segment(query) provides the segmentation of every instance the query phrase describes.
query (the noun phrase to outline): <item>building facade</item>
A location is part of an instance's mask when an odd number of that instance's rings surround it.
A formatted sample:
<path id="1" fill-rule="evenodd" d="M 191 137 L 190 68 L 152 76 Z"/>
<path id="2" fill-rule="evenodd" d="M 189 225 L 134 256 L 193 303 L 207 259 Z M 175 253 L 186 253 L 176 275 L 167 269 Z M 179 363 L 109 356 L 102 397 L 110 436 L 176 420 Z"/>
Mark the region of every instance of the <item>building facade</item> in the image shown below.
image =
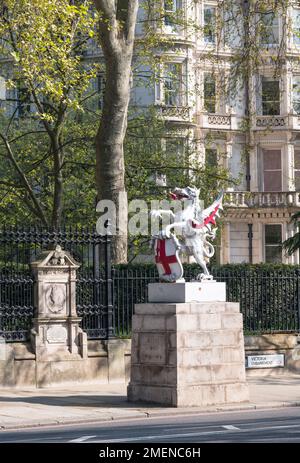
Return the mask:
<path id="1" fill-rule="evenodd" d="M 289 2 L 285 10 L 273 10 L 271 5 L 260 12 L 251 13 L 251 2 L 208 1 L 172 0 L 164 2 L 165 14 L 159 25 L 159 33 L 172 38 L 172 46 L 164 55 L 167 59 L 162 66 L 161 75 L 151 91 L 138 88 L 133 91 L 132 105 L 156 105 L 178 137 L 193 139 L 197 149 L 197 155 L 205 162 L 216 162 L 229 169 L 231 175 L 236 181 L 226 194 L 226 212 L 223 224 L 220 263 L 270 262 L 299 263 L 299 253 L 286 257 L 281 245 L 283 241 L 294 234 L 294 227 L 290 222 L 292 214 L 299 210 L 300 200 L 300 2 Z M 177 11 L 184 16 L 182 23 L 197 25 L 188 29 L 169 17 Z M 248 47 L 247 53 L 242 52 Z"/>

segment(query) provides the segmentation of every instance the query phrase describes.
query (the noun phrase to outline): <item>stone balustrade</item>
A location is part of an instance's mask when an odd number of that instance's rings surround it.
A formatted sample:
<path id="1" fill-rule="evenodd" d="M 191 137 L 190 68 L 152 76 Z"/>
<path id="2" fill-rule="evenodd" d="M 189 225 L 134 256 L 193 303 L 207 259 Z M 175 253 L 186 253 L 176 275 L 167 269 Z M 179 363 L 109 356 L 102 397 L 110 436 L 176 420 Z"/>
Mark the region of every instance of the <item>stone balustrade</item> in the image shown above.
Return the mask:
<path id="1" fill-rule="evenodd" d="M 161 113 L 164 118 L 174 119 L 178 120 L 189 121 L 191 116 L 190 115 L 190 108 L 187 106 L 160 106 L 159 108 Z"/>
<path id="2" fill-rule="evenodd" d="M 236 114 L 230 114 L 226 113 L 220 114 L 215 114 L 204 112 L 198 112 L 196 116 L 197 123 L 201 128 L 215 130 L 226 130 L 224 131 L 233 130 L 238 130 L 242 122 L 242 118 L 237 116 Z"/>
<path id="3" fill-rule="evenodd" d="M 228 207 L 240 208 L 259 207 L 300 207 L 300 192 L 291 191 L 285 192 L 252 192 L 236 191 L 234 192 L 227 192 L 225 198 L 224 204 Z"/>
<path id="4" fill-rule="evenodd" d="M 210 114 L 207 116 L 208 124 L 211 125 L 215 125 L 230 126 L 231 124 L 231 116 L 229 115 L 222 115 L 214 114 Z"/>
<path id="5" fill-rule="evenodd" d="M 287 117 L 283 116 L 257 116 L 256 119 L 256 128 L 270 128 L 270 127 L 274 128 L 283 127 L 285 128 L 288 124 L 288 122 Z"/>
<path id="6" fill-rule="evenodd" d="M 197 123 L 200 127 L 214 130 L 243 130 L 245 122 L 245 118 L 239 115 L 233 113 L 229 114 L 210 114 L 206 112 L 201 112 L 196 114 Z M 260 115 L 256 116 L 252 128 L 254 131 L 269 130 L 300 130 L 300 116 L 295 114 L 285 114 L 287 115 L 270 116 Z"/>

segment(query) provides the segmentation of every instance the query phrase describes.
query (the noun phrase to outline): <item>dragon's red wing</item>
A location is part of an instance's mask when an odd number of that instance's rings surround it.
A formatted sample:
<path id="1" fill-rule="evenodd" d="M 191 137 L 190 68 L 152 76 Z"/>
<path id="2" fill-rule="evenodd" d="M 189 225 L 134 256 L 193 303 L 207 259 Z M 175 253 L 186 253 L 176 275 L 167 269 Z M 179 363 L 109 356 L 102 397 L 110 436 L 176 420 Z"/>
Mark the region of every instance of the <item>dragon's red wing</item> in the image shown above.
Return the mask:
<path id="1" fill-rule="evenodd" d="M 219 210 L 224 208 L 222 206 L 223 195 L 224 197 L 223 191 L 218 197 L 212 204 L 212 205 L 202 211 L 202 220 L 198 221 L 193 221 L 192 226 L 194 228 L 202 228 L 211 224 L 216 226 L 216 222 L 215 220 L 219 215 Z"/>

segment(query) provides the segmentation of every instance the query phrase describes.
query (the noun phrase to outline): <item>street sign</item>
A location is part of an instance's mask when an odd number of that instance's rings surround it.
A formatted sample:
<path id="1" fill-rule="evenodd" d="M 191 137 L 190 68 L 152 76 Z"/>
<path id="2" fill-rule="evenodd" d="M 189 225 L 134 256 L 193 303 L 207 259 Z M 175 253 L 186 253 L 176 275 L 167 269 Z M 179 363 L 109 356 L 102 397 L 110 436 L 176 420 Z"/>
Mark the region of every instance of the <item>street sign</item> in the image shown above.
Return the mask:
<path id="1" fill-rule="evenodd" d="M 265 368 L 284 367 L 284 354 L 267 354 L 265 355 L 251 355 L 246 357 L 246 368 Z"/>

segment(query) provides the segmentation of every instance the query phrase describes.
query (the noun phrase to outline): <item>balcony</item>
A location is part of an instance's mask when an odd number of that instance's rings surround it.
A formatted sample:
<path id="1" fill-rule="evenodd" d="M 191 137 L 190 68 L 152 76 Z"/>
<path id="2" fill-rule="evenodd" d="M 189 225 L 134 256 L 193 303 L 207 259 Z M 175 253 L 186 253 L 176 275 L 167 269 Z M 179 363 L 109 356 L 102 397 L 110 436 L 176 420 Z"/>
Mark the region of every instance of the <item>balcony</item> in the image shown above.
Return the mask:
<path id="1" fill-rule="evenodd" d="M 191 108 L 187 106 L 166 106 L 162 105 L 157 107 L 158 110 L 161 114 L 163 118 L 169 120 L 167 121 L 182 122 L 192 122 Z"/>
<path id="2" fill-rule="evenodd" d="M 243 125 L 242 123 L 244 119 L 242 116 L 238 116 L 234 114 L 212 114 L 203 112 L 197 114 L 197 122 L 200 127 L 204 129 L 217 130 L 241 130 Z M 255 117 L 253 129 L 257 131 L 278 130 L 300 130 L 300 115 L 294 114 L 287 114 L 289 115 L 270 116 L 260 115 Z"/>
<path id="3" fill-rule="evenodd" d="M 279 130 L 300 130 L 300 115 L 294 114 L 283 115 L 285 116 L 278 115 L 280 116 L 256 116 L 255 127 L 256 130 Z"/>
<path id="4" fill-rule="evenodd" d="M 226 207 L 233 208 L 255 208 L 278 207 L 300 207 L 300 192 L 291 191 L 285 192 L 240 192 L 237 191 L 233 192 L 226 192 L 224 204 Z"/>
<path id="5" fill-rule="evenodd" d="M 204 112 L 202 113 L 198 113 L 197 118 L 197 122 L 200 127 L 204 129 L 219 130 L 238 130 L 238 118 L 233 114 L 212 114 Z"/>
<path id="6" fill-rule="evenodd" d="M 256 125 L 256 130 L 275 129 L 284 129 L 288 128 L 289 124 L 289 120 L 288 116 L 256 116 L 256 120 L 255 127 Z"/>

